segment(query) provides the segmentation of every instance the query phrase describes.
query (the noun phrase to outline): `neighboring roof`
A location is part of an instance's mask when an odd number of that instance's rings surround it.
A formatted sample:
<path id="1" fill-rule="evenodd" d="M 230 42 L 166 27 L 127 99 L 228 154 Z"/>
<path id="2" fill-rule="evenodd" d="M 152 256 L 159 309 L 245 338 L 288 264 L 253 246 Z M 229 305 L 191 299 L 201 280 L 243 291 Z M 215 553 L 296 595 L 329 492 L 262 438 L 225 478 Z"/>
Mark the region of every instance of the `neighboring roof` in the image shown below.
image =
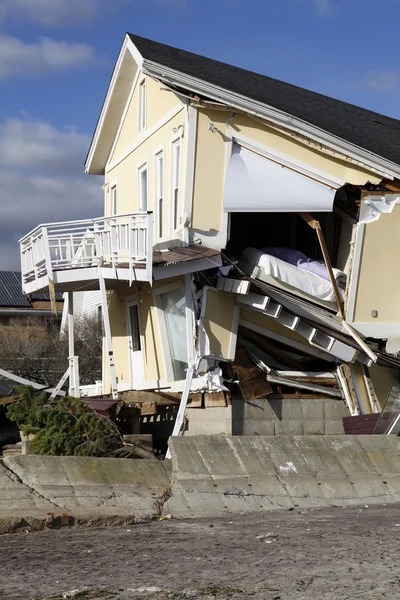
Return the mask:
<path id="1" fill-rule="evenodd" d="M 43 293 L 34 293 L 27 296 L 22 293 L 22 288 L 21 273 L 13 271 L 0 271 L 0 307 L 21 308 L 30 309 L 34 308 L 32 303 L 38 301 L 46 301 L 50 302 L 49 294 Z M 56 293 L 56 301 L 60 302 L 63 301 L 63 293 Z"/>
<path id="2" fill-rule="evenodd" d="M 372 153 L 400 165 L 400 121 L 339 100 L 334 99 L 315 92 L 250 71 L 134 35 L 127 33 L 130 39 L 144 59 L 196 78 L 287 113 Z"/>

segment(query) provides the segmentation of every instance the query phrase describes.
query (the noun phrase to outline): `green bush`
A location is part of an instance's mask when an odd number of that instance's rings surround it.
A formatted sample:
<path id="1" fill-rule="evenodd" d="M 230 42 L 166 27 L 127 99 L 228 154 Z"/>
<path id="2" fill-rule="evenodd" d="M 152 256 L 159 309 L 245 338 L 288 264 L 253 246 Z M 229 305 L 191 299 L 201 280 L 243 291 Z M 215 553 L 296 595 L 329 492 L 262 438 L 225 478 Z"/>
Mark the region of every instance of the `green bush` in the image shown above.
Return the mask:
<path id="1" fill-rule="evenodd" d="M 80 399 L 65 397 L 50 402 L 47 393 L 34 394 L 33 388 L 25 387 L 18 387 L 17 391 L 21 398 L 19 402 L 9 405 L 7 412 L 8 418 L 17 424 L 24 435 L 35 434 L 35 439 L 30 443 L 33 454 L 62 456 L 67 455 L 100 457 L 111 456 L 124 445 L 115 423 L 100 416 L 84 404 Z"/>

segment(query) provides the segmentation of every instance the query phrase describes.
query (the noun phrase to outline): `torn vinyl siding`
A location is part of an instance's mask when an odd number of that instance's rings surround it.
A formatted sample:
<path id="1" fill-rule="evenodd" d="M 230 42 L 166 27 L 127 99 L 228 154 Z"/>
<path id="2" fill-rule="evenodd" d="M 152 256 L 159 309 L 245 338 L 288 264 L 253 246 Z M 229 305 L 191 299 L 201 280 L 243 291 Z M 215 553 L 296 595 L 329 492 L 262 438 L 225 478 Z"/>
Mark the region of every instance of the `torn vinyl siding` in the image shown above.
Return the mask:
<path id="1" fill-rule="evenodd" d="M 224 211 L 231 212 L 324 212 L 332 211 L 335 194 L 340 184 L 334 187 L 303 174 L 267 158 L 236 143 L 232 144 L 232 152 L 227 169 L 224 192 Z"/>
<path id="2" fill-rule="evenodd" d="M 381 214 L 378 220 L 368 223 L 359 223 L 356 227 L 356 234 L 352 270 L 348 287 L 347 320 L 357 331 L 368 337 L 381 338 L 400 337 L 400 316 L 399 312 L 400 280 L 398 276 L 398 257 L 400 253 L 400 205 L 395 205 L 391 213 Z"/>

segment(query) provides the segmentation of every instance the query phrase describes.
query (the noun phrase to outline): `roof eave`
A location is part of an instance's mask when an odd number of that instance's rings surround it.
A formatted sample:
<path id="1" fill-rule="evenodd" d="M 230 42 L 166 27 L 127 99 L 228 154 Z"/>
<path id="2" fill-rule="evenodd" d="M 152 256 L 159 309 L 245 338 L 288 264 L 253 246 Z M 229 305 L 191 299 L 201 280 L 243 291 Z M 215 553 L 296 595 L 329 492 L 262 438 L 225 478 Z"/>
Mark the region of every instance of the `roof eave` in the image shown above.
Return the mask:
<path id="1" fill-rule="evenodd" d="M 102 108 L 91 142 L 85 162 L 85 169 L 86 173 L 100 175 L 104 174 L 105 166 L 105 161 L 100 161 L 100 166 L 94 165 L 96 154 L 105 123 L 111 100 L 114 93 L 117 82 L 121 73 L 126 53 L 129 52 L 140 70 L 142 68 L 143 58 L 128 35 L 126 35 L 123 42 L 111 79 Z M 121 116 L 125 106 L 121 106 Z"/>
<path id="2" fill-rule="evenodd" d="M 288 129 L 305 136 L 334 151 L 341 153 L 371 169 L 383 177 L 391 179 L 400 178 L 400 166 L 387 159 L 369 151 L 290 114 L 263 103 L 254 100 L 192 76 L 170 68 L 150 60 L 144 59 L 142 65 L 142 72 L 148 75 L 159 78 L 169 83 L 181 86 L 188 90 L 197 94 L 201 93 L 212 99 L 216 100 L 234 108 L 238 108 L 256 116 L 274 123 L 278 126 Z"/>

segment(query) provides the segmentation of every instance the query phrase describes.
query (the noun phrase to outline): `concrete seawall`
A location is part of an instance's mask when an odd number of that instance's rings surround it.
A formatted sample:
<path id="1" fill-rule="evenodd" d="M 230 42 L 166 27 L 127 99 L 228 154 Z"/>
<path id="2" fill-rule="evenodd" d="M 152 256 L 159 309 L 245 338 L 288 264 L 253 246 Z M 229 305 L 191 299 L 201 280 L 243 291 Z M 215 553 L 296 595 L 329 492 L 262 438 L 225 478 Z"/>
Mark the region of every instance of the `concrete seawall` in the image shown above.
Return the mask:
<path id="1" fill-rule="evenodd" d="M 35 528 L 43 528 L 46 513 L 51 512 L 58 516 L 65 511 L 79 524 L 118 524 L 156 518 L 167 513 L 176 518 L 225 515 L 230 513 L 257 512 L 278 509 L 396 503 L 400 501 L 400 438 L 395 436 L 287 436 L 207 436 L 179 437 L 169 440 L 173 461 L 108 459 L 78 457 L 10 456 L 0 462 L 0 532 L 12 531 L 36 519 Z"/>
<path id="2" fill-rule="evenodd" d="M 365 504 L 400 502 L 400 438 L 393 436 L 319 436 L 270 436 L 246 437 L 202 436 L 187 438 L 173 438 L 170 442 L 173 466 L 171 496 L 163 510 L 177 517 L 216 516 L 232 512 L 256 512 L 281 508 L 306 507 L 345 506 Z"/>
<path id="3" fill-rule="evenodd" d="M 128 516 L 138 520 L 153 518 L 159 513 L 163 498 L 169 487 L 171 466 L 168 462 L 153 460 L 137 460 L 107 459 L 80 457 L 56 457 L 31 455 L 27 456 L 6 457 L 0 464 L 0 517 L 44 517 L 48 511 L 58 514 L 65 512 L 76 517 L 93 517 Z"/>

